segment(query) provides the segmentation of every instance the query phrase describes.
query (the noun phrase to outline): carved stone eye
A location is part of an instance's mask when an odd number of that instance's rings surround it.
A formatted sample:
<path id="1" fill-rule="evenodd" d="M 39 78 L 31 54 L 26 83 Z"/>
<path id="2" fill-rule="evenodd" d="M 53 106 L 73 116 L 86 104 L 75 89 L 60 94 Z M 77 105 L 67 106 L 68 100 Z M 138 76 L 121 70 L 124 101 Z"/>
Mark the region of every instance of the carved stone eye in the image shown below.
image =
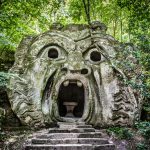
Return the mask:
<path id="1" fill-rule="evenodd" d="M 54 59 L 58 58 L 58 56 L 59 54 L 57 49 L 53 48 L 49 49 L 48 53 L 48 57 Z"/>
<path id="2" fill-rule="evenodd" d="M 101 53 L 97 51 L 92 51 L 90 54 L 90 59 L 95 62 L 97 62 L 101 60 Z"/>

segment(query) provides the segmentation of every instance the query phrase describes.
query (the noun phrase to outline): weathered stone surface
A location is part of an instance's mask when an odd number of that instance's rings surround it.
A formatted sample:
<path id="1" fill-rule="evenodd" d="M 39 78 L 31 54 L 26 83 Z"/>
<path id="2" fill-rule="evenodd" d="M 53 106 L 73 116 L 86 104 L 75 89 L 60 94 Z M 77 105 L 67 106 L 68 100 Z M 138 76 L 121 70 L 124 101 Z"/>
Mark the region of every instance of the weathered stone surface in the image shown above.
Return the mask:
<path id="1" fill-rule="evenodd" d="M 40 149 L 45 150 L 115 150 L 115 146 L 111 144 L 107 145 L 100 145 L 96 146 L 96 147 L 90 144 L 60 144 L 55 146 L 53 145 L 44 145 L 46 146 L 41 145 L 31 146 L 33 145 L 29 146 L 28 146 L 24 149 L 27 150 L 42 150 Z"/>
<path id="2" fill-rule="evenodd" d="M 66 138 L 64 139 L 32 139 L 32 143 L 35 144 L 48 144 L 46 143 L 51 144 L 55 144 L 53 145 L 58 144 L 69 144 L 67 143 L 74 144 L 109 144 L 108 140 L 107 139 L 99 138 Z"/>
<path id="3" fill-rule="evenodd" d="M 107 137 L 103 138 L 101 138 L 100 130 L 95 130 L 95 129 L 91 127 L 94 131 L 95 132 L 88 132 L 83 130 L 82 131 L 80 127 L 75 128 L 79 130 L 79 133 L 72 133 L 68 131 L 73 130 L 74 130 L 74 127 L 78 125 L 75 122 L 73 127 L 69 126 L 71 127 L 65 129 L 66 133 L 63 133 L 60 131 L 64 130 L 64 126 L 62 129 L 61 127 L 57 128 L 52 128 L 47 131 L 47 133 L 42 133 L 44 134 L 39 133 L 41 135 L 36 134 L 35 136 L 29 138 L 24 145 L 25 150 L 54 150 L 52 149 L 59 150 L 96 150 L 94 149 L 101 150 L 115 150 L 116 148 L 112 141 Z M 53 130 L 55 132 L 49 133 L 49 131 L 51 131 Z M 84 128 L 82 129 L 86 129 L 88 128 Z M 55 131 L 58 130 L 57 132 Z M 83 135 L 85 136 L 80 136 Z"/>
<path id="4" fill-rule="evenodd" d="M 106 34 L 106 28 L 102 23 L 94 22 L 91 30 L 87 25 L 69 25 L 65 27 L 61 27 L 53 28 L 49 31 L 34 37 L 28 37 L 22 40 L 15 55 L 15 63 L 11 70 L 11 72 L 15 75 L 10 79 L 8 88 L 9 88 L 8 94 L 12 109 L 24 125 L 37 126 L 42 126 L 60 121 L 65 122 L 84 122 L 87 124 L 93 124 L 94 126 L 124 125 L 131 125 L 134 123 L 135 119 L 139 117 L 140 112 L 139 108 L 141 104 L 137 100 L 134 95 L 131 88 L 124 86 L 118 78 L 119 75 L 125 77 L 121 70 L 114 66 L 113 63 L 116 58 L 116 54 L 119 49 L 119 43 L 112 37 Z M 78 106 L 74 108 L 74 118 L 69 118 L 65 116 L 67 111 L 63 104 L 65 101 L 70 102 L 77 102 Z"/>

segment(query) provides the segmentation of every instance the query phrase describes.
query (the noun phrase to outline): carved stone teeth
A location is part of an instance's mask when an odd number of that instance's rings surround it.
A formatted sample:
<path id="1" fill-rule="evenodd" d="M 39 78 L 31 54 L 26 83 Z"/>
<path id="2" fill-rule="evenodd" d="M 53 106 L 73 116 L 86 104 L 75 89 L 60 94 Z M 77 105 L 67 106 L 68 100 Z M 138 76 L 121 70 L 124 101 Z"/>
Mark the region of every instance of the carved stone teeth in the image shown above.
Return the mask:
<path id="1" fill-rule="evenodd" d="M 69 84 L 69 80 L 67 80 L 63 82 L 64 87 L 65 86 L 68 86 Z"/>
<path id="2" fill-rule="evenodd" d="M 82 83 L 79 81 L 77 81 L 77 85 L 78 87 L 82 87 Z"/>
<path id="3" fill-rule="evenodd" d="M 69 84 L 70 83 L 76 83 L 78 87 L 82 87 L 83 84 L 79 81 L 71 81 L 67 80 L 63 82 L 63 84 L 66 88 Z"/>

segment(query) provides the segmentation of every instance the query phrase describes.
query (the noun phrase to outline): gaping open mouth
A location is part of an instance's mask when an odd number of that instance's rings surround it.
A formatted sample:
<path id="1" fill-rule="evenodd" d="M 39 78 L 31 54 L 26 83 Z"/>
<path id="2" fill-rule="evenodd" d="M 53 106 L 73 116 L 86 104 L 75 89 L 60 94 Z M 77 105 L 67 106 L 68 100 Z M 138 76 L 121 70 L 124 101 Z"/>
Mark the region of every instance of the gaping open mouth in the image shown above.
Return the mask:
<path id="1" fill-rule="evenodd" d="M 66 80 L 60 85 L 59 89 L 58 98 L 57 100 L 58 104 L 59 115 L 62 117 L 82 117 L 84 109 L 85 97 L 84 86 L 82 82 L 78 80 Z"/>

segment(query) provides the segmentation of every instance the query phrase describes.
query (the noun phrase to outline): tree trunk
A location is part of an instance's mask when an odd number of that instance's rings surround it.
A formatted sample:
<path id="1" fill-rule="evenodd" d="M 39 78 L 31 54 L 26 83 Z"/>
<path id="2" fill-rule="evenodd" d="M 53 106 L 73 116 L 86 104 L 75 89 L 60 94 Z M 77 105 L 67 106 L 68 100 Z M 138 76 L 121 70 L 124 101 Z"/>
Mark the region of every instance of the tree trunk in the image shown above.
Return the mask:
<path id="1" fill-rule="evenodd" d="M 121 10 L 120 21 L 120 35 L 121 33 L 120 37 L 121 43 L 122 41 L 122 35 L 123 31 L 122 33 L 123 29 L 122 18 L 122 12 Z"/>

